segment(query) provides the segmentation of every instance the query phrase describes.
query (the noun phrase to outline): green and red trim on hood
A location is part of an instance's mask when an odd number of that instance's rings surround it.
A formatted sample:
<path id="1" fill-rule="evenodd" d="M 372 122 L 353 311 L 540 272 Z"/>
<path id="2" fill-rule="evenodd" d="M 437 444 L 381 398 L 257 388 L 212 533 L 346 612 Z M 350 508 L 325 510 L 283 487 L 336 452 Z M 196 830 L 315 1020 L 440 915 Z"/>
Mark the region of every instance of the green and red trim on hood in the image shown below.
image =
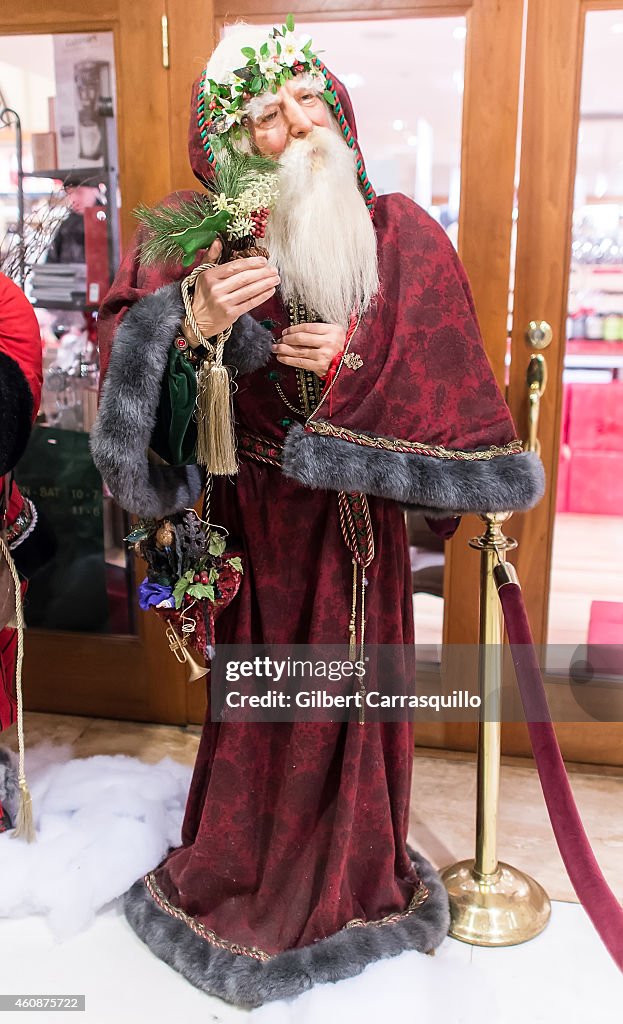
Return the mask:
<path id="1" fill-rule="evenodd" d="M 348 93 L 345 87 L 326 67 L 318 57 L 314 57 L 313 64 L 323 73 L 326 89 L 334 96 L 335 103 L 331 108 L 347 144 L 355 153 L 356 167 L 364 199 L 372 217 L 376 202 L 376 194 L 368 178 L 363 157 L 357 141 L 354 114 Z M 204 183 L 209 179 L 216 165 L 216 158 L 211 146 L 208 128 L 209 116 L 206 110 L 207 96 L 205 90 L 206 68 L 193 87 L 189 141 L 189 152 L 192 168 L 198 179 Z"/>

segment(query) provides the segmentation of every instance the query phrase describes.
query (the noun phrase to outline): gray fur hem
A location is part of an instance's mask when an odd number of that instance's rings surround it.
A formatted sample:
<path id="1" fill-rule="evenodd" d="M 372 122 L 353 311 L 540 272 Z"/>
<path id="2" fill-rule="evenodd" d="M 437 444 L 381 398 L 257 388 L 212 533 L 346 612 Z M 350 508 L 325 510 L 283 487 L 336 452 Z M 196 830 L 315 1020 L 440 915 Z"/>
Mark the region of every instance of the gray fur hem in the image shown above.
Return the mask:
<path id="1" fill-rule="evenodd" d="M 116 333 L 97 419 L 91 435 L 91 450 L 94 462 L 115 499 L 121 507 L 140 516 L 160 518 L 194 505 L 202 491 L 202 474 L 198 466 L 170 466 L 149 462 L 148 449 L 155 424 L 161 389 L 170 347 L 179 332 L 184 310 L 179 282 L 165 286 L 139 300 L 127 313 Z M 235 324 L 226 346 L 226 363 L 246 374 L 270 359 L 272 335 L 246 314 Z"/>
<path id="2" fill-rule="evenodd" d="M 304 485 L 313 488 L 360 492 L 394 500 L 433 517 L 474 513 L 527 510 L 535 505 L 544 494 L 545 482 L 543 467 L 538 455 L 526 452 L 478 461 L 461 461 L 364 447 L 342 439 L 305 432 L 302 424 L 295 424 L 288 432 L 283 451 L 283 473 Z"/>
<path id="3" fill-rule="evenodd" d="M 8 748 L 1 747 L 0 752 L 0 802 L 13 822 L 17 813 L 19 801 L 18 768 L 18 759 L 16 754 Z"/>
<path id="4" fill-rule="evenodd" d="M 140 879 L 125 895 L 125 914 L 133 929 L 158 957 L 179 972 L 191 983 L 206 993 L 243 1008 L 251 1009 L 273 1000 L 295 997 L 317 984 L 339 981 L 359 974 L 368 964 L 381 959 L 395 956 L 407 950 L 429 952 L 435 949 L 447 935 L 450 919 L 447 893 L 438 875 L 429 862 L 419 855 L 409 851 L 419 876 L 431 892 L 426 901 L 412 913 L 396 923 L 379 926 L 346 928 L 308 946 L 279 953 L 266 961 L 260 961 L 216 947 L 200 937 L 181 921 L 171 916 L 156 905 Z"/>

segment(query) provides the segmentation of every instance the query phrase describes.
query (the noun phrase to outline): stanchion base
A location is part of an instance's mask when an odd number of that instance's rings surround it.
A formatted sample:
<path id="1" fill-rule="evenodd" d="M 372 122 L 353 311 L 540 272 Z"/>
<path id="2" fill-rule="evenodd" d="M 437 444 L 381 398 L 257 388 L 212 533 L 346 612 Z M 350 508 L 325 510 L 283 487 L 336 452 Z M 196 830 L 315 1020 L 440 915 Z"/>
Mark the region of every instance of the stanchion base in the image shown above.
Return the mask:
<path id="1" fill-rule="evenodd" d="M 507 864 L 499 861 L 496 873 L 480 879 L 474 872 L 474 859 L 449 866 L 440 873 L 449 895 L 451 914 L 450 936 L 473 945 L 486 946 L 507 946 L 521 943 L 534 937 L 544 929 L 550 917 L 551 907 L 549 899 L 543 888 L 529 876 Z"/>

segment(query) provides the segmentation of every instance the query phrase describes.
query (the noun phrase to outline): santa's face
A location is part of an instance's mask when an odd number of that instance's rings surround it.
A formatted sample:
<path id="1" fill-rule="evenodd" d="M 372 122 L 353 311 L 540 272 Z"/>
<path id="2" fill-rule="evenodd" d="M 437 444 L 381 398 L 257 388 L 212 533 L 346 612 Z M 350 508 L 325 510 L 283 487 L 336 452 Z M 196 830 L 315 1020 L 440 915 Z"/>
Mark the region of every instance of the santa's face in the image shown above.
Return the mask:
<path id="1" fill-rule="evenodd" d="M 331 115 L 326 104 L 318 92 L 313 90 L 305 79 L 299 80 L 295 77 L 284 84 L 275 94 L 267 93 L 261 99 L 261 110 L 250 117 L 248 126 L 250 135 L 260 155 L 276 159 L 280 157 L 292 141 L 304 139 L 316 127 L 328 127 Z"/>

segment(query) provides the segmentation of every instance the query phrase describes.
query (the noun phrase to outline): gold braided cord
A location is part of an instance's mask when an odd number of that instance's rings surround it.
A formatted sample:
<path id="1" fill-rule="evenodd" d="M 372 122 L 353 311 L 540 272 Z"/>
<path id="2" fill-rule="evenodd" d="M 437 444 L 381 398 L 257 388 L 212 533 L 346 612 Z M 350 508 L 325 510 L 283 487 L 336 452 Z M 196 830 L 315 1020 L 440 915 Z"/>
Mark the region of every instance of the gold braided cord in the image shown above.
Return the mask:
<path id="1" fill-rule="evenodd" d="M 270 954 L 257 947 L 248 947 L 222 938 L 183 911 L 171 904 L 156 882 L 154 872 L 149 872 L 143 880 L 148 891 L 160 909 L 184 924 L 200 937 L 212 945 L 238 955 L 246 956 L 261 962 L 268 961 L 281 954 Z M 344 925 L 342 931 L 356 927 L 378 927 L 398 923 L 411 914 L 426 901 L 430 894 L 424 883 L 420 883 L 405 910 L 389 914 L 380 919 L 369 921 L 358 918 L 352 919 Z"/>
<path id="2" fill-rule="evenodd" d="M 377 927 L 399 922 L 405 917 L 412 913 L 427 900 L 430 895 L 429 891 L 425 884 L 421 882 L 419 886 L 415 889 L 414 893 L 406 910 L 402 912 L 393 913 L 375 921 L 367 922 L 362 919 L 352 919 L 344 928 L 365 927 Z"/>
<path id="3" fill-rule="evenodd" d="M 24 739 L 23 714 L 22 672 L 24 645 L 24 627 L 23 606 L 21 596 L 21 585 L 16 567 L 4 537 L 0 534 L 0 551 L 6 560 L 13 580 L 15 595 L 16 625 L 17 633 L 16 686 L 18 747 L 18 782 L 20 793 L 20 805 L 18 811 L 16 826 L 12 834 L 12 838 L 24 838 L 31 843 L 36 838 L 33 821 L 31 797 L 27 785 L 25 773 L 25 744 Z"/>
<path id="4" fill-rule="evenodd" d="M 266 961 L 271 959 L 271 955 L 255 947 L 247 947 L 221 938 L 212 931 L 183 911 L 173 906 L 156 883 L 153 872 L 145 876 L 144 881 L 147 889 L 158 906 L 164 911 L 186 925 L 196 934 L 207 941 L 212 945 L 238 955 L 244 955 L 259 961 Z"/>
<path id="5" fill-rule="evenodd" d="M 421 442 L 374 437 L 331 424 L 326 421 L 318 421 L 308 420 L 306 427 L 319 435 L 336 437 L 362 446 L 390 451 L 419 454 L 449 460 L 472 461 L 486 461 L 501 456 L 520 454 L 523 450 L 523 444 L 519 439 L 501 447 L 491 446 L 487 450 L 476 451 L 468 451 L 448 449 L 438 445 L 429 445 Z"/>
<path id="6" fill-rule="evenodd" d="M 185 310 L 186 319 L 188 324 L 196 338 L 199 344 L 203 345 L 209 352 L 213 358 L 216 350 L 213 345 L 204 337 L 194 316 L 192 305 L 192 298 L 191 294 L 197 279 L 202 272 L 212 268 L 217 264 L 211 263 L 204 263 L 195 268 L 187 277 L 182 280 L 181 287 L 181 292 Z"/>

